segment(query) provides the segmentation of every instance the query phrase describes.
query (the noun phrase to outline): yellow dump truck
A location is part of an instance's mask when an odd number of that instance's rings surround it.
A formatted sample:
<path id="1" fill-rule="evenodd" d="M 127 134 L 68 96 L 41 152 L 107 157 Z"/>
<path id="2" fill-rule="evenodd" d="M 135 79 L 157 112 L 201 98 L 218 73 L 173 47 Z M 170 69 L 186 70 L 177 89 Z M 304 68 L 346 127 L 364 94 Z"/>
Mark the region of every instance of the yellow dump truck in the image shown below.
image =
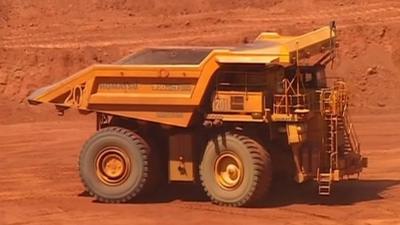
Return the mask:
<path id="1" fill-rule="evenodd" d="M 200 182 L 213 203 L 230 206 L 254 205 L 266 195 L 274 177 L 289 177 L 300 183 L 314 179 L 319 185 L 318 194 L 329 196 L 332 182 L 339 181 L 350 176 L 357 176 L 368 162 L 360 153 L 360 145 L 349 118 L 346 85 L 342 80 L 329 81 L 325 75 L 325 67 L 335 58 L 336 28 L 333 24 L 300 36 L 283 36 L 272 32 L 261 33 L 253 42 L 234 47 L 177 47 L 144 49 L 111 65 L 93 65 L 57 83 L 37 90 L 28 97 L 30 104 L 53 103 L 61 115 L 67 108 L 76 108 L 82 113 L 97 113 L 97 131 L 84 145 L 79 158 L 80 175 L 87 191 L 99 201 L 115 203 L 125 202 L 145 193 L 151 193 L 161 180 L 193 182 Z"/>

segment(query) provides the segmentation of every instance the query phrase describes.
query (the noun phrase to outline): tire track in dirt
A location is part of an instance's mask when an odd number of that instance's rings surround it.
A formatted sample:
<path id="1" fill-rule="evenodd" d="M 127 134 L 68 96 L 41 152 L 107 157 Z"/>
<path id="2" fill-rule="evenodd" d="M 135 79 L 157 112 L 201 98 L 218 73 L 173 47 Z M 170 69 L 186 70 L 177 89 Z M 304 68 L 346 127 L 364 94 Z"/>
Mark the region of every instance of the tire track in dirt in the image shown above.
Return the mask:
<path id="1" fill-rule="evenodd" d="M 81 144 L 88 135 L 94 131 L 93 124 L 95 120 L 87 121 L 39 122 L 14 125 L 1 125 L 0 131 L 8 131 L 0 134 L 0 147 L 3 159 L 0 165 L 0 182 L 0 224 L 93 224 L 100 220 L 105 224 L 128 224 L 133 222 L 140 224 L 201 224 L 210 220 L 220 224 L 283 224 L 294 225 L 298 224 L 333 225 L 398 224 L 398 204 L 400 190 L 398 184 L 384 189 L 378 187 L 384 184 L 373 184 L 373 180 L 368 182 L 370 186 L 361 185 L 349 189 L 349 195 L 365 196 L 357 198 L 350 204 L 344 204 L 339 200 L 333 201 L 339 203 L 331 205 L 316 204 L 312 196 L 304 198 L 295 195 L 287 204 L 284 198 L 269 206 L 257 208 L 230 208 L 216 206 L 207 201 L 203 202 L 174 200 L 149 203 L 113 204 L 104 204 L 94 203 L 90 197 L 81 197 L 82 188 L 75 165 L 77 155 Z M 387 156 L 382 156 L 382 149 L 374 147 L 381 146 L 382 137 L 377 137 L 374 130 L 377 126 L 387 130 L 387 134 L 399 133 L 396 127 L 400 124 L 399 115 L 388 116 L 375 114 L 364 117 L 355 117 L 354 121 L 361 132 L 360 136 L 362 140 L 370 140 L 364 146 L 364 150 L 370 156 L 376 171 L 376 181 L 384 182 L 398 178 L 399 172 L 394 169 L 396 164 L 391 165 L 390 160 L 396 160 L 396 151 Z M 397 148 L 399 141 L 396 137 L 391 137 L 394 141 L 387 149 Z M 29 150 L 40 158 L 34 159 L 27 156 L 25 152 Z M 46 142 L 62 137 L 62 143 Z M 387 171 L 393 171 L 392 175 L 387 175 Z M 373 168 L 369 168 L 366 174 L 370 173 Z M 344 194 L 338 198 L 344 198 L 348 196 Z M 13 145 L 20 142 L 25 145 Z M 302 199 L 297 202 L 296 198 Z"/>
<path id="2" fill-rule="evenodd" d="M 153 46 L 162 44 L 167 43 L 173 44 L 182 45 L 182 42 L 203 39 L 208 39 L 213 38 L 218 39 L 226 36 L 227 32 L 222 30 L 214 34 L 203 34 L 187 36 L 183 36 L 166 38 L 158 38 L 141 40 L 123 39 L 116 39 L 104 41 L 92 41 L 70 42 L 62 43 L 64 42 L 57 43 L 57 41 L 50 41 L 46 43 L 39 43 L 17 44 L 4 44 L 3 47 L 8 49 L 31 48 L 40 48 L 49 49 L 53 48 L 64 49 L 70 49 L 88 47 L 97 47 L 120 46 L 125 46 L 130 45 L 138 47 L 150 44 Z M 247 25 L 243 24 L 239 25 L 226 26 L 223 28 L 229 30 L 240 29 L 241 33 L 252 32 L 258 31 L 266 26 L 265 24 L 253 24 L 251 28 Z M 364 27 L 366 25 L 371 26 L 380 24 L 385 23 L 385 25 L 392 24 L 396 24 L 400 23 L 400 15 L 395 17 L 388 18 L 372 22 L 363 22 Z M 340 23 L 339 29 L 356 27 L 361 25 L 352 23 Z M 237 35 L 237 32 L 233 32 L 231 33 Z M 301 24 L 299 21 L 297 24 Z M 309 24 L 306 21 L 305 24 Z M 132 48 L 133 50 L 136 48 Z"/>
<path id="3" fill-rule="evenodd" d="M 359 25 L 351 20 L 357 20 L 363 15 L 363 24 L 370 25 L 400 23 L 400 4 L 393 4 L 389 6 L 387 3 L 372 3 L 365 6 L 353 6 L 342 8 L 336 10 L 328 9 L 312 15 L 304 15 L 288 17 L 278 16 L 271 14 L 265 19 L 265 12 L 262 17 L 248 16 L 250 17 L 231 16 L 227 25 L 215 24 L 204 27 L 184 28 L 184 34 L 200 33 L 189 37 L 181 36 L 183 31 L 163 31 L 162 34 L 165 38 L 146 38 L 140 35 L 136 38 L 130 34 L 123 35 L 124 33 L 118 35 L 112 34 L 99 34 L 99 31 L 93 30 L 95 34 L 87 28 L 83 30 L 85 32 L 78 31 L 75 33 L 88 33 L 84 35 L 61 35 L 57 33 L 42 34 L 38 34 L 26 37 L 26 35 L 20 37 L 16 36 L 9 36 L 3 40 L 2 45 L 6 48 L 66 48 L 95 47 L 135 45 L 143 45 L 149 43 L 154 43 L 161 44 L 161 43 L 185 41 L 193 39 L 199 39 L 205 37 L 210 37 L 208 33 L 204 35 L 204 29 L 215 31 L 210 38 L 217 38 L 227 34 L 224 31 L 242 28 L 242 31 L 252 31 L 270 25 L 276 27 L 283 27 L 295 24 L 311 24 L 315 21 L 322 21 L 334 18 L 340 18 L 339 24 L 341 29 Z M 110 26 L 102 26 L 102 32 L 111 31 L 119 28 L 112 25 Z M 95 39 L 107 39 L 99 41 L 91 41 L 83 42 L 78 39 L 86 40 Z M 247 29 L 249 25 L 242 22 L 248 23 L 252 23 L 252 29 Z M 196 15 L 187 17 L 194 19 L 200 15 Z M 199 18 L 204 18 L 207 14 Z M 145 26 L 151 26 L 149 23 Z"/>
<path id="4" fill-rule="evenodd" d="M 184 202 L 180 202 L 172 205 L 175 207 L 186 209 L 199 211 L 210 212 L 218 214 L 238 216 L 245 217 L 249 217 L 263 219 L 274 219 L 274 221 L 279 220 L 283 220 L 283 221 L 287 220 L 287 217 L 277 216 L 280 214 L 270 215 L 272 214 L 267 212 L 263 215 L 258 213 L 254 213 L 254 210 L 250 209 L 242 208 L 220 207 L 206 203 L 208 204 L 203 204 Z M 324 224 L 335 224 L 335 219 L 329 216 L 312 212 L 288 208 L 278 208 L 278 210 L 285 214 L 291 214 L 292 219 L 298 218 L 302 218 L 305 216 L 320 220 Z M 273 216 L 273 218 L 270 217 Z"/>

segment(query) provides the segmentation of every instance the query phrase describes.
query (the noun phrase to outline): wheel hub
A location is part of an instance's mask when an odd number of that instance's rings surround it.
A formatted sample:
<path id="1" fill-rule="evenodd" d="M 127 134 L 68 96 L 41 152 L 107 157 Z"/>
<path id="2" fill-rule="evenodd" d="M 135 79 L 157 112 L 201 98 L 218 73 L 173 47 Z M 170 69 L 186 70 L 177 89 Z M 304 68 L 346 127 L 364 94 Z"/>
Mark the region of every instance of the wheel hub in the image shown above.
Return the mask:
<path id="1" fill-rule="evenodd" d="M 217 182 L 219 186 L 225 189 L 229 189 L 230 190 L 235 189 L 241 184 L 243 177 L 243 168 L 242 164 L 240 160 L 234 153 L 230 152 L 225 152 L 218 156 L 218 157 L 215 163 L 214 172 L 215 170 L 215 175 Z"/>
<path id="2" fill-rule="evenodd" d="M 128 157 L 125 152 L 121 149 L 117 147 L 111 147 L 103 149 L 97 156 L 96 159 L 96 173 L 98 178 L 104 183 L 108 185 L 119 185 L 123 183 L 129 177 L 130 173 L 130 161 Z"/>

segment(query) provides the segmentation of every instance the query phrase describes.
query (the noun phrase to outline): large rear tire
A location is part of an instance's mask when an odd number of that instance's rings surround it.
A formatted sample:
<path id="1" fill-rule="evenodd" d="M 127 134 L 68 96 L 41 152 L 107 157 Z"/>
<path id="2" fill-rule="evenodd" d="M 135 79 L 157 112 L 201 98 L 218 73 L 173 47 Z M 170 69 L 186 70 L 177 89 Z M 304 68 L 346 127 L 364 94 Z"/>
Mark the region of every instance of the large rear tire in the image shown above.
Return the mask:
<path id="1" fill-rule="evenodd" d="M 233 133 L 225 133 L 212 140 L 210 140 L 205 150 L 200 166 L 200 177 L 204 188 L 207 194 L 214 203 L 227 206 L 250 206 L 256 203 L 260 200 L 264 198 L 270 186 L 272 174 L 271 161 L 269 153 L 256 141 L 246 136 Z"/>
<path id="2" fill-rule="evenodd" d="M 153 159 L 154 155 L 146 141 L 137 134 L 127 129 L 119 127 L 108 127 L 99 131 L 90 138 L 84 145 L 79 158 L 79 167 L 81 179 L 87 191 L 99 201 L 110 203 L 117 203 L 129 201 L 140 194 L 145 190 L 148 192 L 151 185 L 156 183 L 150 179 L 150 173 L 156 165 Z"/>

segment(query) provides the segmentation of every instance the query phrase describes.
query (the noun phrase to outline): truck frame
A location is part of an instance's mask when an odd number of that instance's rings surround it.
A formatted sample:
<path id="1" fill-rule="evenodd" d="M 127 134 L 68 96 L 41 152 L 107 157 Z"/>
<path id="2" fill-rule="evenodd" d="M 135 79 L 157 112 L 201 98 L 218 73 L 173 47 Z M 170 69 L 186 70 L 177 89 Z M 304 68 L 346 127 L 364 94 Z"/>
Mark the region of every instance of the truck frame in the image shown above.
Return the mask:
<path id="1" fill-rule="evenodd" d="M 359 142 L 348 112 L 348 98 L 345 81 L 339 79 L 329 80 L 325 74 L 326 66 L 335 59 L 336 27 L 333 21 L 330 25 L 300 36 L 284 36 L 270 32 L 261 33 L 254 42 L 235 47 L 177 47 L 149 48 L 130 55 L 110 65 L 93 65 L 59 82 L 37 90 L 28 97 L 30 104 L 53 103 L 61 116 L 68 108 L 76 108 L 82 114 L 97 113 L 97 131 L 83 146 L 79 160 L 80 175 L 87 191 L 99 201 L 115 203 L 128 201 L 138 196 L 151 193 L 162 180 L 201 183 L 206 193 L 214 203 L 229 206 L 248 206 L 257 203 L 266 195 L 274 177 L 289 177 L 300 183 L 312 180 L 319 182 L 318 194 L 330 195 L 332 183 L 350 177 L 357 177 L 367 163 L 367 159 L 361 155 Z"/>

